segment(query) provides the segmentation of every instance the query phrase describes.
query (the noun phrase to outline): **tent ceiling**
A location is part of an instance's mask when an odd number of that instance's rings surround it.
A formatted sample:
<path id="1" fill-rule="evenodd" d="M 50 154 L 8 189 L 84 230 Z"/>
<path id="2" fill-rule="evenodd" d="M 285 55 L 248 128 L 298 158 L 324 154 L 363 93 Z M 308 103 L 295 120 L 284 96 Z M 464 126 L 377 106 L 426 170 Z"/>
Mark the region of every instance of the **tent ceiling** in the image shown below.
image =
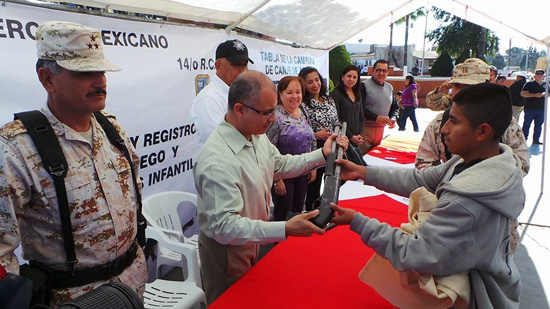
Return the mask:
<path id="1" fill-rule="evenodd" d="M 198 22 L 212 23 L 236 27 L 260 33 L 268 36 L 293 42 L 309 47 L 321 49 L 329 49 L 345 41 L 353 36 L 377 23 L 389 24 L 422 6 L 429 7 L 433 5 L 492 30 L 512 32 L 550 46 L 550 32 L 544 22 L 550 9 L 550 0 L 536 0 L 524 5 L 520 4 L 511 5 L 500 0 L 440 0 L 436 1 L 416 0 L 385 0 L 381 2 L 350 0 L 179 0 L 69 0 L 68 2 L 103 8 L 108 6 L 113 9 L 140 13 L 161 15 Z"/>

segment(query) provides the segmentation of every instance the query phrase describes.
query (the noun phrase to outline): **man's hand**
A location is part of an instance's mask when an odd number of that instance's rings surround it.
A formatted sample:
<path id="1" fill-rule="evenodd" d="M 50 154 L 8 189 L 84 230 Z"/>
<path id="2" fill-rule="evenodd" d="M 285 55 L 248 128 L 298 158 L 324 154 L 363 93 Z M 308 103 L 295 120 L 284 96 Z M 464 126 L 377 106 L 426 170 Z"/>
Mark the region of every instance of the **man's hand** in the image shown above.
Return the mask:
<path id="1" fill-rule="evenodd" d="M 389 127 L 390 129 L 395 127 L 396 123 L 396 119 L 395 118 L 391 118 L 390 121 Z"/>
<path id="2" fill-rule="evenodd" d="M 317 171 L 315 170 L 313 170 L 309 173 L 308 178 L 308 183 L 312 183 L 316 179 Z"/>
<path id="3" fill-rule="evenodd" d="M 343 159 L 337 159 L 335 162 L 340 165 L 340 179 L 343 180 L 357 180 L 359 179 L 364 180 L 366 172 L 366 167 L 364 166 L 357 165 L 350 161 Z"/>
<path id="4" fill-rule="evenodd" d="M 333 133 L 326 141 L 323 146 L 323 152 L 326 158 L 329 155 L 332 149 L 332 143 L 335 138 L 336 140 L 338 145 L 342 146 L 344 152 L 348 150 L 347 149 L 349 145 L 349 139 L 345 136 L 340 137 L 342 138 L 338 138 L 337 139 L 338 135 Z"/>
<path id="5" fill-rule="evenodd" d="M 357 213 L 355 210 L 346 208 L 339 207 L 339 206 L 333 203 L 331 203 L 332 210 L 333 209 L 338 214 L 330 221 L 333 223 L 337 225 L 349 225 Z"/>
<path id="6" fill-rule="evenodd" d="M 376 122 L 382 124 L 386 125 L 390 125 L 391 124 L 389 116 L 378 115 L 376 119 Z"/>
<path id="7" fill-rule="evenodd" d="M 313 233 L 320 234 L 324 234 L 325 229 L 319 228 L 309 221 L 309 220 L 319 215 L 319 210 L 315 210 L 308 213 L 297 215 L 293 217 L 285 223 L 285 234 L 288 238 L 289 236 L 306 237 L 310 237 Z"/>
<path id="8" fill-rule="evenodd" d="M 444 82 L 438 87 L 437 93 L 448 93 L 451 88 L 450 80 L 448 80 Z"/>
<path id="9" fill-rule="evenodd" d="M 315 133 L 314 134 L 315 138 L 319 140 L 324 140 L 326 141 L 331 135 L 331 133 L 325 128 L 323 128 L 323 129 Z"/>
<path id="10" fill-rule="evenodd" d="M 279 180 L 275 183 L 274 188 L 275 194 L 282 196 L 286 195 L 286 187 L 284 182 L 281 178 L 281 180 Z"/>

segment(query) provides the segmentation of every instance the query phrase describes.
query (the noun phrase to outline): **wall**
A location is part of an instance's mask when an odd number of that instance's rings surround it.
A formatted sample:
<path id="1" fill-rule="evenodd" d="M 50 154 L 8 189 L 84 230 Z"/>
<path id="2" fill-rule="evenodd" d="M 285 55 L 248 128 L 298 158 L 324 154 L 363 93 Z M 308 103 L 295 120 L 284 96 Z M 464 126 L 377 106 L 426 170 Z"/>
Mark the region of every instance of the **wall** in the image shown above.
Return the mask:
<path id="1" fill-rule="evenodd" d="M 441 84 L 449 78 L 443 77 L 416 77 L 416 80 L 419 87 L 418 95 L 420 107 L 426 107 L 425 99 L 427 94 L 432 91 Z M 387 80 L 393 87 L 395 92 L 402 91 L 405 87 L 405 77 L 396 77 L 390 76 Z M 505 86 L 509 87 L 516 79 L 508 78 L 505 82 Z"/>

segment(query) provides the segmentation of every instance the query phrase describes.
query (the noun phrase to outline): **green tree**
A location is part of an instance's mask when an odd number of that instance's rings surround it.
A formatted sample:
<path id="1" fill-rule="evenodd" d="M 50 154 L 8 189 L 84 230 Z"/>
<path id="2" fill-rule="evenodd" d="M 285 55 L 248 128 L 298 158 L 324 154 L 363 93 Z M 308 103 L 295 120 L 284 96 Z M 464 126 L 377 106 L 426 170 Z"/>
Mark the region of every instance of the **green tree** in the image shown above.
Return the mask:
<path id="1" fill-rule="evenodd" d="M 444 51 L 440 55 L 436 60 L 430 71 L 431 76 L 439 76 L 448 77 L 452 75 L 452 71 L 454 67 L 452 61 L 452 60 L 448 52 Z"/>
<path id="2" fill-rule="evenodd" d="M 424 10 L 423 6 L 415 11 L 396 21 L 395 24 L 399 25 L 400 24 L 405 23 L 406 26 L 405 31 L 404 55 L 403 60 L 403 67 L 407 65 L 408 40 L 409 30 L 409 25 L 410 21 L 414 22 L 415 21 L 421 16 L 425 16 Z"/>
<path id="3" fill-rule="evenodd" d="M 491 64 L 495 66 L 496 67 L 500 70 L 504 68 L 506 65 L 505 60 L 503 55 L 497 54 L 493 59 Z"/>
<path id="4" fill-rule="evenodd" d="M 440 9 L 433 7 L 434 17 L 444 23 L 448 23 L 447 25 L 434 30 L 427 34 L 427 38 L 431 41 L 437 42 L 438 47 L 437 51 L 440 53 L 446 51 L 453 57 L 459 57 L 467 52 L 472 57 L 476 57 L 485 61 L 486 55 L 493 56 L 498 52 L 499 40 L 497 36 L 492 32 L 478 25 L 469 22 Z"/>
<path id="5" fill-rule="evenodd" d="M 537 59 L 546 55 L 546 52 L 543 50 L 539 52 L 536 48 L 529 47 L 529 49 L 525 49 L 517 47 L 513 47 L 506 51 L 506 58 L 510 60 L 510 66 L 519 66 L 521 70 L 525 70 L 532 69 L 535 67 Z M 528 63 L 526 67 L 526 57 L 528 59 Z"/>
<path id="6" fill-rule="evenodd" d="M 344 45 L 340 45 L 330 50 L 329 55 L 329 77 L 332 81 L 338 83 L 336 82 L 340 80 L 340 76 L 344 68 L 348 65 L 352 64 L 351 58 L 348 51 Z"/>
<path id="7" fill-rule="evenodd" d="M 471 57 L 470 55 L 470 51 L 469 50 L 465 50 L 456 58 L 455 63 L 460 64 L 458 63 L 463 63 L 465 60 Z"/>
<path id="8" fill-rule="evenodd" d="M 329 93 L 330 93 L 334 90 L 335 86 L 332 79 L 329 78 L 328 83 L 329 83 L 328 87 L 329 89 Z"/>

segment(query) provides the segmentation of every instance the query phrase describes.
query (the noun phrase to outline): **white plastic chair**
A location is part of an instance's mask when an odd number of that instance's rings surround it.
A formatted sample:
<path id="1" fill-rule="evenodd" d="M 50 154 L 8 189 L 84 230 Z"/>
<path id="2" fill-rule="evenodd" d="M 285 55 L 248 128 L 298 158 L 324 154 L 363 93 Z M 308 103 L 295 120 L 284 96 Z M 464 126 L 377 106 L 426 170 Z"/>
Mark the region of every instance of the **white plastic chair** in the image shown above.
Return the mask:
<path id="1" fill-rule="evenodd" d="M 170 281 L 157 278 L 154 282 L 146 284 L 144 296 L 144 306 L 146 309 L 161 308 L 201 308 L 201 304 L 206 308 L 206 300 L 204 291 L 200 287 L 200 272 L 195 271 L 199 269 L 197 256 L 194 247 L 187 244 L 178 242 L 169 238 L 160 230 L 152 225 L 146 229 L 147 238 L 155 239 L 159 244 L 172 251 L 180 255 L 180 260 L 183 265 L 185 260 L 187 265 L 180 266 L 188 269 L 188 278 L 184 281 Z"/>
<path id="2" fill-rule="evenodd" d="M 198 229 L 197 206 L 197 196 L 191 193 L 178 191 L 168 191 L 152 195 L 143 200 L 143 214 L 149 224 L 163 232 L 171 239 L 193 246 L 198 259 Z M 162 277 L 161 270 L 162 265 L 170 267 L 181 267 L 181 255 L 172 251 L 161 245 L 158 250 L 156 273 L 156 278 Z M 193 219 L 193 223 L 184 233 L 182 222 L 189 223 Z M 183 211 L 178 212 L 181 202 L 190 202 L 181 206 Z M 180 213 L 184 214 L 180 220 Z M 199 280 L 200 287 L 203 283 Z M 195 271 L 200 272 L 198 267 Z"/>

